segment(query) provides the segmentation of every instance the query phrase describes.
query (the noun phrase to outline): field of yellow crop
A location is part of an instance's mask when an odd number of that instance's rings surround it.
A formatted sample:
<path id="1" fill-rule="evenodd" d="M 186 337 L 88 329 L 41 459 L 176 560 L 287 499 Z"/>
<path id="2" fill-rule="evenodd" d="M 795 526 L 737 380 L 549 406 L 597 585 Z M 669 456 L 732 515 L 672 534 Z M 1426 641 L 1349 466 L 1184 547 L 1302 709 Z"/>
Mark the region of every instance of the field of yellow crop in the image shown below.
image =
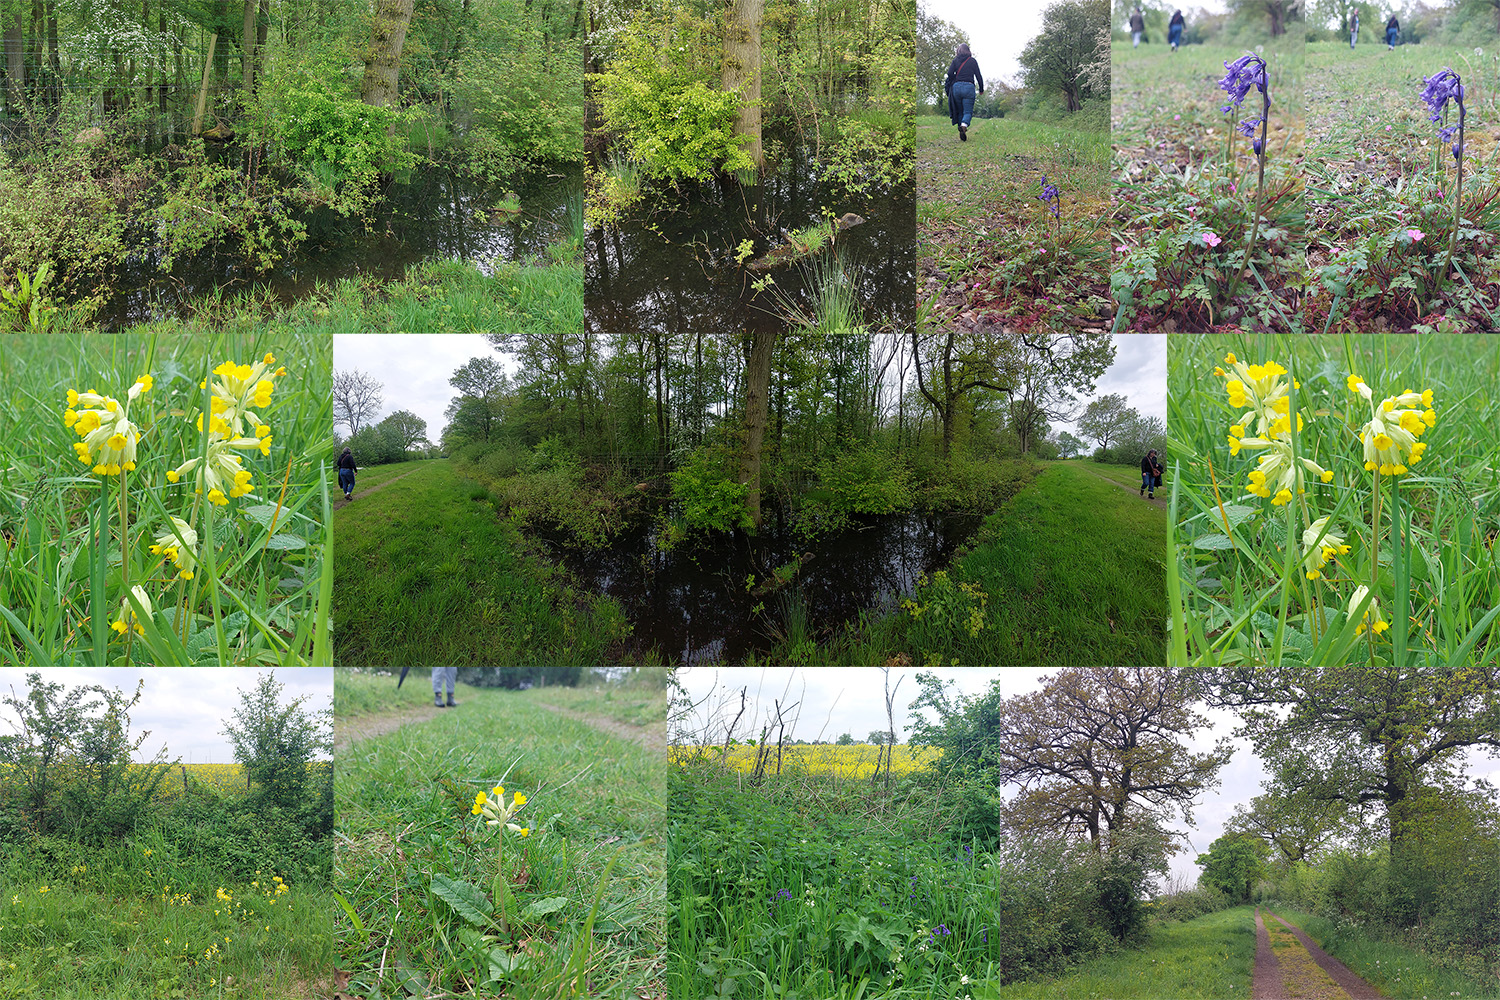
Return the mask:
<path id="1" fill-rule="evenodd" d="M 164 802 L 183 794 L 194 781 L 225 794 L 243 794 L 248 791 L 246 778 L 240 764 L 177 764 L 169 767 L 167 774 L 158 787 L 154 799 Z M 68 781 L 68 768 L 64 767 L 54 773 L 65 785 Z M 319 768 L 325 769 L 330 766 L 328 762 L 313 762 L 311 766 L 316 776 Z M 0 764 L 0 770 L 12 770 L 12 765 Z M 138 769 L 143 769 L 145 765 L 133 765 Z"/>
<path id="2" fill-rule="evenodd" d="M 781 748 L 780 757 L 782 774 L 791 771 L 815 775 L 857 779 L 870 777 L 874 774 L 882 749 L 876 745 L 857 744 L 840 746 L 824 745 L 794 745 Z M 940 748 L 897 745 L 892 750 L 892 771 L 895 776 L 906 776 L 941 757 Z M 754 770 L 757 747 L 738 745 L 729 748 L 726 763 L 731 768 L 746 774 Z M 673 747 L 669 755 L 674 762 L 682 762 L 699 755 L 717 758 L 721 748 Z M 772 748 L 768 772 L 776 769 L 776 750 Z"/>

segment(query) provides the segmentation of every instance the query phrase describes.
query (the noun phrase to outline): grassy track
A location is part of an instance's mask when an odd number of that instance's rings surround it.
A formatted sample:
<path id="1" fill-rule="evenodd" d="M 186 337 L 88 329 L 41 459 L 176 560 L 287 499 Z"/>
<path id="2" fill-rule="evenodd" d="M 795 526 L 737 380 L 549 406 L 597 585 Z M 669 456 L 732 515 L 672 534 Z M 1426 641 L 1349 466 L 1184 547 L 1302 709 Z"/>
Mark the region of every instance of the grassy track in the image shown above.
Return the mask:
<path id="1" fill-rule="evenodd" d="M 1141 473 L 1138 465 L 1097 463 L 1090 461 L 1075 460 L 1077 465 L 1096 475 L 1101 476 L 1128 487 L 1139 490 L 1141 482 Z M 1167 475 L 1163 474 L 1163 486 L 1157 489 L 1164 489 L 1168 481 Z"/>
<path id="2" fill-rule="evenodd" d="M 975 119 L 968 142 L 960 142 L 947 116 L 929 116 L 917 120 L 920 256 L 948 275 L 951 283 L 934 306 L 943 317 L 970 307 L 992 310 L 1023 323 L 1069 316 L 1106 322 L 1114 311 L 1109 299 L 1107 232 L 1097 222 L 1109 212 L 1109 137 L 1106 131 L 1086 131 L 1012 119 Z M 1054 219 L 1038 199 L 1043 175 L 1061 191 L 1060 219 Z"/>
<path id="3" fill-rule="evenodd" d="M 424 461 L 411 461 L 377 466 L 367 469 L 361 468 L 357 470 L 355 493 L 356 497 L 363 491 L 392 480 L 423 465 Z M 330 482 L 330 493 L 335 494 L 338 501 L 342 503 L 342 497 L 337 495 L 337 478 L 336 468 Z"/>
<path id="4" fill-rule="evenodd" d="M 1080 467 L 1064 463 L 1047 467 L 1034 483 L 987 519 L 974 548 L 955 563 L 952 580 L 978 583 L 987 594 L 986 627 L 971 635 L 963 630 L 948 633 L 940 657 L 945 664 L 955 657 L 964 663 L 1045 665 L 1086 663 L 1159 665 L 1165 662 L 1165 512 L 1145 504 Z M 918 616 L 909 633 L 912 644 L 928 655 L 925 618 Z"/>
<path id="5" fill-rule="evenodd" d="M 1339 921 L 1278 907 L 1275 913 L 1300 929 L 1320 947 L 1392 1000 L 1414 1000 L 1458 997 L 1470 1000 L 1493 997 L 1496 993 L 1481 962 L 1474 961 L 1468 972 L 1439 962 L 1417 949 L 1399 943 L 1376 938 L 1346 921 Z M 1269 927 L 1274 923 L 1263 908 L 1262 912 Z"/>
<path id="6" fill-rule="evenodd" d="M 384 969 L 386 995 L 472 995 L 476 979 L 484 982 L 479 995 L 545 998 L 572 996 L 656 996 L 665 914 L 665 852 L 657 837 L 665 821 L 665 776 L 660 753 L 631 740 L 611 736 L 540 706 L 557 702 L 558 688 L 514 692 L 464 687 L 458 708 L 365 742 L 337 758 L 335 785 L 341 844 L 338 887 L 360 922 L 343 924 L 342 965 L 351 975 L 350 992 L 367 996 Z M 520 790 L 528 799 L 515 821 L 534 831 L 526 838 L 507 833 L 501 862 L 498 837 L 470 812 L 475 793 L 503 781 L 508 796 Z M 468 886 L 468 897 L 486 912 L 501 885 L 512 934 L 506 939 L 495 918 L 468 920 L 433 890 L 434 878 L 449 897 L 443 878 Z M 492 972 L 519 955 L 513 970 L 490 982 Z M 589 987 L 573 993 L 580 970 L 586 973 Z M 335 690 L 351 681 L 351 674 L 338 672 Z M 480 933 L 498 934 L 505 940 L 484 942 Z M 357 681 L 395 685 L 386 677 Z M 628 703 L 638 693 L 632 690 L 618 699 Z M 504 878 L 496 880 L 497 863 L 503 864 Z M 664 724 L 665 704 L 655 715 Z"/>
<path id="7" fill-rule="evenodd" d="M 615 601 L 571 591 L 542 561 L 524 552 L 522 537 L 514 526 L 498 517 L 486 491 L 457 477 L 448 461 L 431 461 L 407 477 L 338 510 L 333 518 L 340 547 L 335 585 L 336 657 L 342 666 L 554 664 L 596 664 L 605 661 L 607 647 L 629 629 Z"/>
<path id="8" fill-rule="evenodd" d="M 1155 926 L 1146 944 L 1096 959 L 1055 980 L 1019 982 L 975 996 L 977 1000 L 1093 1000 L 1106 997 L 1115 1000 L 1156 1000 L 1167 996 L 1181 1000 L 1224 1000 L 1235 997 L 1249 997 L 1256 942 L 1252 907 L 1238 907 L 1183 922 Z"/>

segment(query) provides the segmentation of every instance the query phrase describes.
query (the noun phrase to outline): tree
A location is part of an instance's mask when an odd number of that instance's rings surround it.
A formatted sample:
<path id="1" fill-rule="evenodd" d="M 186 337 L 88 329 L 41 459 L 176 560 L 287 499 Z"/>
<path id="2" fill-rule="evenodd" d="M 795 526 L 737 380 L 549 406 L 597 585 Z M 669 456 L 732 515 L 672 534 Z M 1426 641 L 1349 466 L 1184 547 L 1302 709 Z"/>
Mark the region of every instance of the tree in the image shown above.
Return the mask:
<path id="1" fill-rule="evenodd" d="M 386 429 L 399 444 L 403 454 L 418 443 L 426 441 L 426 422 L 409 410 L 399 410 L 384 418 L 378 426 L 382 429 Z"/>
<path id="2" fill-rule="evenodd" d="M 1322 846 L 1335 837 L 1348 812 L 1348 806 L 1340 800 L 1320 800 L 1313 798 L 1300 788 L 1288 788 L 1274 781 L 1269 792 L 1252 799 L 1248 806 L 1240 804 L 1225 827 L 1226 831 L 1241 832 L 1257 837 L 1278 852 L 1281 860 L 1290 863 L 1309 861 Z"/>
<path id="3" fill-rule="evenodd" d="M 1070 458 L 1081 454 L 1085 446 L 1085 442 L 1068 431 L 1062 431 L 1057 438 L 1058 453 L 1061 458 Z"/>
<path id="4" fill-rule="evenodd" d="M 1375 802 L 1386 810 L 1392 857 L 1400 857 L 1415 827 L 1407 802 L 1423 787 L 1457 775 L 1465 748 L 1500 747 L 1500 666 L 1459 664 L 1409 667 L 1378 662 L 1330 667 L 1236 665 L 1216 668 L 1204 675 L 1209 703 L 1238 710 L 1243 723 L 1236 733 L 1250 738 L 1260 756 L 1274 767 L 1282 785 L 1303 789 L 1309 798 L 1325 801 L 1339 800 L 1352 807 Z"/>
<path id="5" fill-rule="evenodd" d="M 1101 449 L 1108 453 L 1110 441 L 1117 439 L 1129 417 L 1135 411 L 1129 407 L 1124 395 L 1110 394 L 1090 402 L 1077 422 L 1079 432 L 1096 441 Z"/>
<path id="6" fill-rule="evenodd" d="M 1110 22 L 1109 0 L 1060 0 L 1044 10 L 1042 31 L 1028 43 L 1019 58 L 1029 88 L 1060 95 L 1070 113 L 1080 110 L 1084 99 L 1095 94 L 1093 84 L 1097 77 L 1099 27 Z"/>
<path id="7" fill-rule="evenodd" d="M 838 737 L 834 745 L 840 746 L 853 745 L 856 743 L 851 733 L 844 733 Z"/>
<path id="8" fill-rule="evenodd" d="M 919 391 L 937 413 L 942 425 L 940 453 L 943 458 L 950 458 L 954 424 L 959 405 L 978 389 L 987 389 L 1002 393 L 1012 393 L 1017 385 L 1018 364 L 1009 335 L 997 332 L 976 332 L 960 333 L 956 328 L 924 336 L 915 331 L 911 334 Z M 928 376 L 923 373 L 923 354 L 927 354 Z"/>
<path id="9" fill-rule="evenodd" d="M 943 96 L 943 87 L 947 71 L 958 45 L 965 40 L 964 33 L 956 26 L 932 14 L 920 4 L 917 12 L 916 35 L 916 69 L 919 101 L 929 106 L 936 106 Z"/>
<path id="10" fill-rule="evenodd" d="M 1116 347 L 1109 335 L 1102 333 L 1031 334 L 1022 336 L 1017 390 L 1013 392 L 1012 425 L 1018 435 L 1022 454 L 1028 453 L 1049 420 L 1073 420 L 1078 414 L 1077 396 L 1092 394 L 1097 381 L 1113 363 Z"/>
<path id="11" fill-rule="evenodd" d="M 305 827 L 324 833 L 332 829 L 332 814 L 321 815 L 322 796 L 312 786 L 315 776 L 310 764 L 319 751 L 332 752 L 331 710 L 325 709 L 309 713 L 303 709 L 310 696 L 300 696 L 282 707 L 280 695 L 286 686 L 275 680 L 274 672 L 260 676 L 253 691 L 240 691 L 241 704 L 234 714 L 235 722 L 226 721 L 222 734 L 231 740 L 236 761 L 240 763 L 248 780 L 257 787 L 252 794 L 261 805 L 276 807 L 302 820 Z"/>
<path id="12" fill-rule="evenodd" d="M 721 86 L 725 92 L 738 91 L 740 100 L 735 123 L 735 134 L 745 138 L 745 151 L 759 171 L 764 165 L 761 124 L 761 38 L 764 0 L 728 0 L 722 59 Z"/>
<path id="13" fill-rule="evenodd" d="M 505 370 L 498 359 L 486 356 L 472 358 L 456 370 L 450 378 L 450 384 L 466 395 L 479 401 L 483 406 L 475 411 L 481 420 L 484 440 L 489 441 L 491 434 L 494 406 L 509 384 Z"/>
<path id="14" fill-rule="evenodd" d="M 376 415 L 383 404 L 383 384 L 367 374 L 357 370 L 335 372 L 332 381 L 332 395 L 334 419 L 335 424 L 344 424 L 349 428 L 351 437 L 358 433 L 359 429 Z"/>
<path id="15" fill-rule="evenodd" d="M 875 730 L 870 732 L 865 742 L 869 744 L 880 746 L 893 745 L 894 741 L 890 732 L 886 730 Z"/>
<path id="16" fill-rule="evenodd" d="M 1261 878 L 1268 849 L 1263 841 L 1247 833 L 1226 833 L 1212 843 L 1208 853 L 1198 855 L 1195 863 L 1205 868 L 1198 881 L 1224 893 L 1233 903 L 1249 903 L 1255 880 Z"/>
<path id="17" fill-rule="evenodd" d="M 394 103 L 397 97 L 401 54 L 414 10 L 414 0 L 377 0 L 371 23 L 371 35 L 369 48 L 364 56 L 365 70 L 361 91 L 361 98 L 365 104 L 383 108 Z"/>
<path id="18" fill-rule="evenodd" d="M 1299 0 L 1229 0 L 1228 7 L 1236 17 L 1243 20 L 1264 19 L 1270 35 L 1276 37 L 1286 34 L 1288 24 L 1292 22 L 1296 16 Z"/>
<path id="19" fill-rule="evenodd" d="M 745 399 L 744 445 L 740 473 L 740 483 L 748 485 L 746 497 L 746 511 L 753 528 L 758 529 L 761 523 L 761 457 L 768 414 L 769 400 L 768 396 L 773 354 L 778 334 L 774 331 L 758 330 L 752 333 L 745 375 L 746 392 Z"/>
<path id="20" fill-rule="evenodd" d="M 1096 848 L 1102 845 L 1105 832 L 1123 830 L 1137 821 L 1133 817 L 1160 819 L 1179 813 L 1190 822 L 1192 800 L 1215 783 L 1215 775 L 1233 754 L 1226 739 L 1208 753 L 1191 753 L 1181 744 L 1208 722 L 1191 708 L 1198 694 L 1192 678 L 1182 672 L 1157 668 L 1072 668 L 1057 671 L 1037 693 L 1005 699 L 997 708 L 993 745 L 997 756 L 996 779 L 1020 785 L 1021 791 L 1007 809 L 1017 828 L 1086 832 Z"/>

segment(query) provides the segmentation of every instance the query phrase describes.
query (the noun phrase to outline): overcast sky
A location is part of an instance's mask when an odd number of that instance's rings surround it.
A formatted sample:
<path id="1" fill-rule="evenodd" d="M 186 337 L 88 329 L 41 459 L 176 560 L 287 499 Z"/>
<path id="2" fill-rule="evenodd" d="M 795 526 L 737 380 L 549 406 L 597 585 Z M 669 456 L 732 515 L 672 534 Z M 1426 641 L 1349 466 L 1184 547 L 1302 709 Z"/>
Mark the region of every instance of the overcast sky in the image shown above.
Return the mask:
<path id="1" fill-rule="evenodd" d="M 1167 380 L 1166 337 L 1159 334 L 1118 334 L 1111 337 L 1117 348 L 1113 364 L 1096 384 L 1096 391 L 1090 396 L 1080 398 L 1079 412 L 1089 401 L 1111 394 L 1124 395 L 1131 406 L 1144 417 L 1155 416 L 1165 423 L 1167 419 Z M 1065 430 L 1078 435 L 1076 420 L 1051 422 L 1054 437 Z"/>
<path id="2" fill-rule="evenodd" d="M 150 760 L 164 746 L 169 760 L 180 757 L 183 763 L 234 763 L 233 747 L 221 731 L 241 706 L 240 691 L 254 692 L 260 675 L 272 671 L 252 668 L 183 668 L 49 668 L 38 670 L 0 668 L 0 698 L 27 698 L 27 673 L 41 673 L 45 683 L 62 683 L 67 689 L 94 684 L 123 691 L 127 697 L 133 695 L 139 678 L 146 682 L 141 700 L 129 713 L 132 740 L 146 730 L 151 734 L 135 754 L 135 760 Z M 279 699 L 283 707 L 302 694 L 309 697 L 303 707 L 309 714 L 332 706 L 333 681 L 332 668 L 275 668 L 274 678 L 284 686 Z M 0 704 L 0 734 L 13 735 L 20 719 L 8 704 Z"/>
<path id="3" fill-rule="evenodd" d="M 428 441 L 438 444 L 446 421 L 444 413 L 458 391 L 448 382 L 454 372 L 474 357 L 492 357 L 502 362 L 510 374 L 515 372 L 513 358 L 496 352 L 483 336 L 478 334 L 418 335 L 351 334 L 333 336 L 333 367 L 335 372 L 359 370 L 383 383 L 384 403 L 374 422 L 398 410 L 409 410 L 426 421 Z M 349 428 L 341 426 L 336 431 L 346 437 Z"/>
<path id="4" fill-rule="evenodd" d="M 1033 0 L 997 0 L 979 4 L 973 0 L 922 0 L 924 9 L 930 14 L 954 25 L 964 34 L 988 87 L 991 80 L 1002 80 L 1019 85 L 1021 74 L 1019 57 L 1029 40 L 1041 31 L 1044 3 Z"/>

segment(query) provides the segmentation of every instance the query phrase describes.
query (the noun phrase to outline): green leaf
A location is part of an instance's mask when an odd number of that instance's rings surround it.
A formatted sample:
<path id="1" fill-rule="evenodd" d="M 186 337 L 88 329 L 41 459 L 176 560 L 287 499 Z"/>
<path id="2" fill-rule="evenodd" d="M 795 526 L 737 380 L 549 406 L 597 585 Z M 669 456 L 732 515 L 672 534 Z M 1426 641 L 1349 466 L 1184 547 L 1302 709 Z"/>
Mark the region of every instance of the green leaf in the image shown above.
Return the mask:
<path id="1" fill-rule="evenodd" d="M 507 952 L 499 948 L 492 948 L 489 953 L 490 979 L 494 981 L 503 979 L 524 968 L 528 962 L 528 957 Z"/>
<path id="2" fill-rule="evenodd" d="M 306 547 L 308 543 L 303 539 L 293 535 L 283 534 L 278 533 L 268 538 L 265 544 L 266 549 L 285 550 L 292 550 Z"/>
<path id="3" fill-rule="evenodd" d="M 1193 547 L 1202 549 L 1215 550 L 1227 550 L 1233 548 L 1233 543 L 1229 536 L 1222 534 L 1211 534 L 1196 538 L 1193 542 Z"/>
<path id="4" fill-rule="evenodd" d="M 481 889 L 469 883 L 452 879 L 440 874 L 434 874 L 431 885 L 434 894 L 445 901 L 456 914 L 470 923 L 481 927 L 486 926 L 493 911 L 492 905 Z"/>
<path id="5" fill-rule="evenodd" d="M 542 899 L 534 900 L 525 907 L 522 914 L 523 919 L 535 919 L 561 910 L 568 901 L 566 897 L 549 897 Z"/>

